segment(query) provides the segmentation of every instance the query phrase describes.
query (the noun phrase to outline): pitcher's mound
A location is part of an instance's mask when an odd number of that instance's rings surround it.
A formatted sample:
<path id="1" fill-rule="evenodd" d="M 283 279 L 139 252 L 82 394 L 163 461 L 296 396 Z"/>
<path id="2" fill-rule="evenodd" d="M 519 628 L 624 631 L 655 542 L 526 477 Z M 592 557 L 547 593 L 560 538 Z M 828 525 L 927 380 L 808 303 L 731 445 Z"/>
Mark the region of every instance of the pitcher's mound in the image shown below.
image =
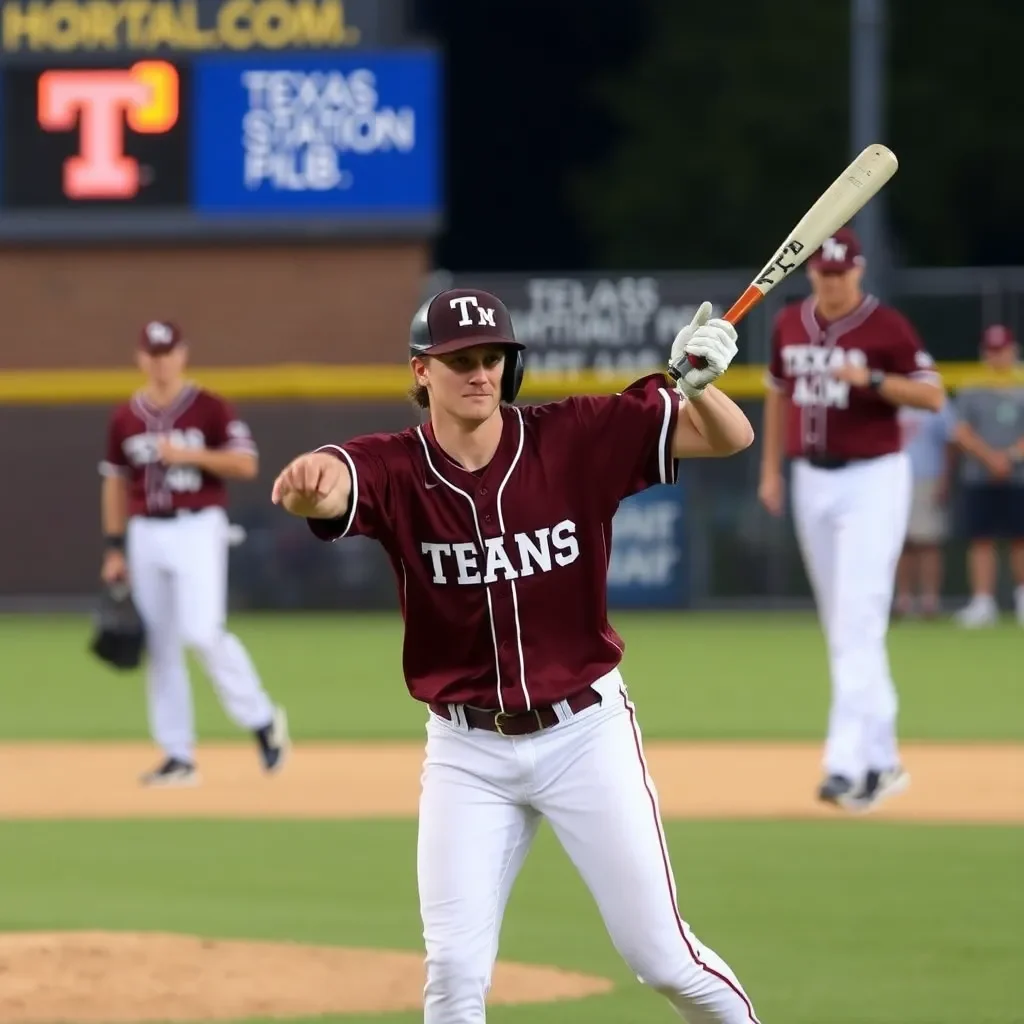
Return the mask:
<path id="1" fill-rule="evenodd" d="M 423 962 L 420 954 L 265 942 L 207 940 L 190 936 L 156 933 L 60 932 L 0 934 L 0 1020 L 7 1024 L 115 1024 L 305 1016 L 414 1010 L 422 1006 Z M 542 1002 L 607 993 L 613 986 L 606 979 L 535 966 L 499 962 L 495 970 L 489 1004 Z"/>

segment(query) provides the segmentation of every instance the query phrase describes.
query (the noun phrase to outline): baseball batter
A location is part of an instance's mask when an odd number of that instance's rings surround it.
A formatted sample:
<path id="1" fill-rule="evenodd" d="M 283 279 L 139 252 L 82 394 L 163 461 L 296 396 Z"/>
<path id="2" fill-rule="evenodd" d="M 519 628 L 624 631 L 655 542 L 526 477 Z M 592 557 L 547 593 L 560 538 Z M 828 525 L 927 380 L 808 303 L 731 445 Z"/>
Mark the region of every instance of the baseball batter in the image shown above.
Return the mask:
<path id="1" fill-rule="evenodd" d="M 146 632 L 148 709 L 151 734 L 166 755 L 164 762 L 141 778 L 146 785 L 184 785 L 196 783 L 194 707 L 183 649 L 190 648 L 199 658 L 230 718 L 254 734 L 264 769 L 278 771 L 289 746 L 285 711 L 273 706 L 239 638 L 226 631 L 228 547 L 225 478 L 252 479 L 257 473 L 257 451 L 248 428 L 221 397 L 191 384 L 185 378 L 187 348 L 177 325 L 152 321 L 142 330 L 138 360 L 147 382 L 128 402 L 115 408 L 110 419 L 105 460 L 101 461 L 103 526 L 106 550 L 101 573 L 105 581 L 127 578 Z"/>
<path id="2" fill-rule="evenodd" d="M 897 562 L 906 536 L 911 498 L 911 468 L 903 448 L 897 410 L 902 405 L 938 411 L 945 401 L 939 378 L 913 327 L 899 312 L 861 290 L 864 261 L 855 232 L 844 227 L 807 261 L 813 295 L 780 311 L 773 328 L 769 383 L 764 412 L 760 499 L 774 515 L 783 510 L 782 453 L 793 460 L 793 512 L 798 541 L 827 642 L 832 696 L 820 799 L 854 810 L 864 810 L 905 788 L 910 779 L 900 763 L 896 731 L 897 695 L 889 667 L 886 644 Z"/>
<path id="3" fill-rule="evenodd" d="M 307 519 L 314 534 L 325 541 L 361 534 L 380 541 L 393 565 L 405 627 L 403 666 L 409 693 L 429 707 L 419 822 L 418 877 L 426 951 L 425 1024 L 482 1023 L 505 904 L 542 819 L 547 818 L 598 904 L 612 940 L 641 981 L 662 993 L 691 1024 L 756 1022 L 751 1001 L 724 960 L 698 940 L 681 917 L 655 789 L 646 763 L 636 714 L 619 667 L 624 645 L 606 617 L 606 583 L 613 516 L 620 501 L 652 485 L 675 483 L 678 458 L 734 454 L 752 443 L 752 428 L 738 407 L 712 385 L 736 354 L 735 330 L 704 305 L 672 345 L 672 362 L 688 367 L 676 393 L 659 373 L 640 379 L 620 394 L 516 407 L 524 360 L 507 309 L 495 295 L 469 288 L 436 294 L 415 316 L 410 336 L 416 401 L 429 415 L 423 426 L 391 434 L 367 435 L 298 456 L 276 479 L 271 500 Z M 689 369 L 688 352 L 707 358 L 705 369 Z"/>

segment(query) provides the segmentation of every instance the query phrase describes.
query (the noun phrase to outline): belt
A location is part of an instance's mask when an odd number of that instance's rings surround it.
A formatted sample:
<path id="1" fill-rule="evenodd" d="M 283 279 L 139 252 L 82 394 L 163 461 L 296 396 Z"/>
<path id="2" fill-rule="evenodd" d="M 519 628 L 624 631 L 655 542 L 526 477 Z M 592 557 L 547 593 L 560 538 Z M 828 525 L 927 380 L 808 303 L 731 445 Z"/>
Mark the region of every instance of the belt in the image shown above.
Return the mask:
<path id="1" fill-rule="evenodd" d="M 153 511 L 140 513 L 141 518 L 167 520 L 198 513 L 203 510 L 199 508 L 180 508 L 178 509 L 159 511 Z"/>
<path id="2" fill-rule="evenodd" d="M 468 727 L 472 729 L 481 729 L 498 733 L 504 736 L 519 736 L 531 734 L 558 724 L 559 719 L 553 707 L 548 706 L 520 712 L 508 712 L 474 707 L 470 705 L 459 705 Z M 594 689 L 589 687 L 579 693 L 567 698 L 566 703 L 574 714 L 601 702 L 603 697 Z M 451 722 L 449 705 L 432 701 L 429 705 L 431 712 Z"/>
<path id="3" fill-rule="evenodd" d="M 829 470 L 843 468 L 851 464 L 865 460 L 856 458 L 842 458 L 837 456 L 821 455 L 807 455 L 805 458 L 808 464 L 816 468 Z"/>

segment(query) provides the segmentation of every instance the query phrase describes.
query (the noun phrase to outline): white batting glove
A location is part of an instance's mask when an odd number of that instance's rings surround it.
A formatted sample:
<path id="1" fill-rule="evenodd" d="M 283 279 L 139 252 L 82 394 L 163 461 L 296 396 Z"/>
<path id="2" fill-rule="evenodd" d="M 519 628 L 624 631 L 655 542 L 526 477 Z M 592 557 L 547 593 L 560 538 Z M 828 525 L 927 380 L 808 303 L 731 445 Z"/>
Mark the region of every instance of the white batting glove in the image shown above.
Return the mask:
<path id="1" fill-rule="evenodd" d="M 676 390 L 682 395 L 691 400 L 699 398 L 705 388 L 725 372 L 737 352 L 737 333 L 733 325 L 722 319 L 709 319 L 712 308 L 711 302 L 704 301 L 698 309 L 691 322 L 680 330 L 674 340 L 670 353 L 669 368 L 676 381 Z M 691 355 L 702 360 L 701 366 L 695 367 L 687 358 Z"/>

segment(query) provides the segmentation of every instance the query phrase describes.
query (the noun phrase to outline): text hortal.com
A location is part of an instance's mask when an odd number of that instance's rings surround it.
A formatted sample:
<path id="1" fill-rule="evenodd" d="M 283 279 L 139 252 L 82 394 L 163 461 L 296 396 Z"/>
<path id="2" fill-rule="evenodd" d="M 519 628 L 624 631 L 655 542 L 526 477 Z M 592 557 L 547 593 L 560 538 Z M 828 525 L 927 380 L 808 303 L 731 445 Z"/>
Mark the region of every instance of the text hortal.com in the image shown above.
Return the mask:
<path id="1" fill-rule="evenodd" d="M 150 52 L 167 48 L 179 51 L 231 51 L 336 48 L 358 45 L 361 35 L 358 28 L 347 23 L 342 0 L 229 0 L 208 6 L 208 11 L 192 0 L 30 0 L 26 2 L 7 0 L 2 4 L 3 51 L 68 52 L 119 51 Z"/>
<path id="2" fill-rule="evenodd" d="M 244 185 L 252 191 L 264 185 L 283 191 L 322 191 L 353 187 L 352 169 L 342 165 L 344 154 L 363 156 L 387 152 L 412 153 L 416 144 L 416 112 L 409 106 L 394 107 L 381 103 L 375 74 L 370 69 L 359 69 L 346 73 L 341 71 L 247 70 L 240 77 L 247 96 L 247 109 L 243 117 Z"/>

